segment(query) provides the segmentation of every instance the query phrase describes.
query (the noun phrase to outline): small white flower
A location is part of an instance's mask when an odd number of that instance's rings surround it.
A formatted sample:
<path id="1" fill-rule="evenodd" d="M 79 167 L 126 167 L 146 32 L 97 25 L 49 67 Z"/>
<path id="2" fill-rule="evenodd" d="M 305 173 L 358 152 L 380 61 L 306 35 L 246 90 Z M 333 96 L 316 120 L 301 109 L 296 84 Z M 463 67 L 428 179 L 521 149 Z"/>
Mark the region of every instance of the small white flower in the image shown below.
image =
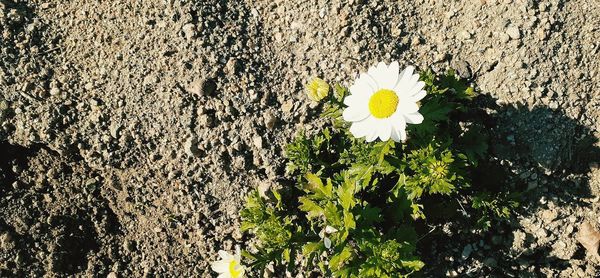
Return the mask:
<path id="1" fill-rule="evenodd" d="M 236 247 L 236 254 L 232 255 L 227 252 L 223 250 L 218 251 L 218 255 L 220 256 L 221 260 L 216 261 L 211 264 L 211 269 L 219 274 L 218 278 L 240 278 L 244 277 L 245 267 L 240 263 L 241 259 L 239 247 Z"/>
<path id="2" fill-rule="evenodd" d="M 419 108 L 418 102 L 427 95 L 423 89 L 425 83 L 419 80 L 419 74 L 413 74 L 415 68 L 410 66 L 399 73 L 399 62 L 393 62 L 388 66 L 381 61 L 377 66 L 370 67 L 367 73 L 361 73 L 349 90 L 351 94 L 344 99 L 344 103 L 347 107 L 343 112 L 343 119 L 351 123 L 350 132 L 357 138 L 365 137 L 367 142 L 372 142 L 378 138 L 384 141 L 391 139 L 397 142 L 406 141 L 406 124 L 420 124 L 423 120 L 423 116 L 418 112 Z"/>

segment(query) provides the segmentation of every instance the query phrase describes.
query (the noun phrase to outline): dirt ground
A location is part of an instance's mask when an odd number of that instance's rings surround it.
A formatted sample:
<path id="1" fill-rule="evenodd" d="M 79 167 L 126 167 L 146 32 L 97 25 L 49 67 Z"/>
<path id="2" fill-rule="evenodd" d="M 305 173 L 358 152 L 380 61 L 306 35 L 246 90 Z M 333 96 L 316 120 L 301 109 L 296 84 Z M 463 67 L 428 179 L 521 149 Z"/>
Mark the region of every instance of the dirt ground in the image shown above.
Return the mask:
<path id="1" fill-rule="evenodd" d="M 491 153 L 512 174 L 512 185 L 526 188 L 527 198 L 511 222 L 486 234 L 468 234 L 455 223 L 448 223 L 421 255 L 427 265 L 424 277 L 592 277 L 600 275 L 600 260 L 586 253 L 575 237 L 580 223 L 586 220 L 600 226 L 600 143 L 600 2 L 596 0 L 510 0 L 418 1 L 164 0 L 121 0 L 99 1 L 77 0 L 0 0 L 0 277 L 214 277 L 208 267 L 218 250 L 246 244 L 249 237 L 240 233 L 238 212 L 247 193 L 254 188 L 277 186 L 286 180 L 282 149 L 298 129 L 318 128 L 318 110 L 302 92 L 302 86 L 312 75 L 349 85 L 357 74 L 376 62 L 397 60 L 402 64 L 441 72 L 451 67 L 476 85 L 496 107 L 488 110 L 498 119 Z"/>

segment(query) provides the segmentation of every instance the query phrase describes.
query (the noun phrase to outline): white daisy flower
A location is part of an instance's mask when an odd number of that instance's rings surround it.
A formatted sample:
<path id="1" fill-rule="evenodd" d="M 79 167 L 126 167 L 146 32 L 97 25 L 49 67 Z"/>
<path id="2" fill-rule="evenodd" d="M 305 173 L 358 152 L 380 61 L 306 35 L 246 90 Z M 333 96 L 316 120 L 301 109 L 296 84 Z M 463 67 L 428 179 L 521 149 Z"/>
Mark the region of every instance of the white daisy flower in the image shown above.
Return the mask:
<path id="1" fill-rule="evenodd" d="M 423 116 L 418 112 L 419 108 L 418 101 L 425 97 L 426 93 L 423 89 L 425 83 L 419 80 L 419 74 L 413 74 L 415 68 L 410 66 L 399 73 L 399 62 L 393 62 L 388 66 L 381 61 L 377 66 L 370 67 L 367 73 L 361 73 L 349 90 L 351 94 L 344 99 L 344 103 L 347 107 L 343 112 L 343 119 L 351 123 L 350 132 L 357 138 L 365 137 L 367 142 L 372 142 L 378 138 L 384 141 L 391 139 L 397 142 L 406 141 L 406 124 L 420 124 L 423 120 Z"/>
<path id="2" fill-rule="evenodd" d="M 218 255 L 220 256 L 221 260 L 211 263 L 211 269 L 219 274 L 218 278 L 240 278 L 244 277 L 245 267 L 241 263 L 241 259 L 239 247 L 236 247 L 236 254 L 232 255 L 227 252 L 223 250 L 218 251 Z"/>

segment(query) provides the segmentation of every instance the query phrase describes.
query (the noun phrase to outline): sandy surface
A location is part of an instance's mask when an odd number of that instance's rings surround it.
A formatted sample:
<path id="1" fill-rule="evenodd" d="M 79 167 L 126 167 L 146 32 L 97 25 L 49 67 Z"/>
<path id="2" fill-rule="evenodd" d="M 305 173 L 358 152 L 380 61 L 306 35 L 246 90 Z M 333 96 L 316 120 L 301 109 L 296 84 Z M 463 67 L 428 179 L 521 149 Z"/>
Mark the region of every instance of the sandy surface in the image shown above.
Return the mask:
<path id="1" fill-rule="evenodd" d="M 596 277 L 599 261 L 586 253 L 574 238 L 579 224 L 588 219 L 597 225 L 600 214 L 600 145 L 596 142 L 600 135 L 600 4 L 599 0 L 501 1 L 378 1 L 202 0 L 42 1 L 0 0 L 0 276 L 35 276 L 156 277 L 179 276 L 213 277 L 207 266 L 216 256 L 216 250 L 247 244 L 248 237 L 239 233 L 239 210 L 247 193 L 254 188 L 285 184 L 283 147 L 300 127 L 311 131 L 319 126 L 318 111 L 302 93 L 302 84 L 313 75 L 349 85 L 357 74 L 378 61 L 393 61 L 441 72 L 451 67 L 476 85 L 494 106 L 489 112 L 497 119 L 492 153 L 514 177 L 510 186 L 524 188 L 527 198 L 511 222 L 486 234 L 465 233 L 457 224 L 449 223 L 420 252 L 428 265 L 425 277 L 467 276 Z"/>

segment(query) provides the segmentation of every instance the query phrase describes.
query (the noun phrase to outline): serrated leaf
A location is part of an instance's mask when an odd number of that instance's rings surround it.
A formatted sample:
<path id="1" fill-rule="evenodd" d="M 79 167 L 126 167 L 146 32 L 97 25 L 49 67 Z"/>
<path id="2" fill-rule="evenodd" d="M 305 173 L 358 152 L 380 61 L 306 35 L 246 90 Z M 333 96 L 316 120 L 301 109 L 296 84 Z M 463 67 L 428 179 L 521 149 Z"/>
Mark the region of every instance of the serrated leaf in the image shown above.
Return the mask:
<path id="1" fill-rule="evenodd" d="M 356 223 L 354 219 L 354 215 L 352 213 L 348 211 L 344 211 L 344 226 L 346 230 L 356 229 Z"/>
<path id="2" fill-rule="evenodd" d="M 324 214 L 324 209 L 322 208 L 316 203 L 307 197 L 300 197 L 298 201 L 302 204 L 298 208 L 307 213 L 307 217 L 309 220 L 320 216 Z"/>
<path id="3" fill-rule="evenodd" d="M 419 111 L 423 116 L 425 120 L 436 122 L 444 121 L 448 119 L 448 115 L 453 109 L 452 104 L 446 103 L 442 103 L 439 98 L 435 98 L 429 100 L 420 107 Z"/>
<path id="4" fill-rule="evenodd" d="M 365 226 L 369 226 L 373 224 L 374 223 L 378 223 L 382 221 L 381 217 L 381 209 L 380 209 L 376 207 L 372 207 L 369 205 L 367 205 L 361 209 L 358 213 L 359 221 L 360 219 L 361 224 Z"/>
<path id="5" fill-rule="evenodd" d="M 406 268 L 412 269 L 416 271 L 418 271 L 423 268 L 425 264 L 422 261 L 418 260 L 414 260 L 404 261 L 405 260 L 401 261 L 402 266 Z"/>
<path id="6" fill-rule="evenodd" d="M 353 181 L 353 180 L 349 181 L 344 181 L 337 189 L 337 194 L 339 198 L 340 204 L 344 209 L 344 210 L 348 210 L 354 207 L 355 203 L 354 193 L 355 185 Z"/>
<path id="7" fill-rule="evenodd" d="M 333 271 L 337 271 L 338 270 L 343 266 L 346 261 L 352 257 L 352 248 L 346 246 L 341 252 L 331 257 L 329 261 L 329 265 Z"/>
<path id="8" fill-rule="evenodd" d="M 332 203 L 329 203 L 325 205 L 324 212 L 323 212 L 326 218 L 328 223 L 332 226 L 337 227 L 339 227 L 343 226 L 341 215 L 341 214 L 336 205 Z"/>
<path id="9" fill-rule="evenodd" d="M 305 177 L 307 181 L 306 189 L 314 194 L 318 199 L 333 198 L 333 188 L 332 181 L 328 180 L 326 185 L 324 185 L 320 177 L 312 173 L 307 173 Z"/>
<path id="10" fill-rule="evenodd" d="M 304 256 L 308 256 L 314 252 L 322 248 L 323 246 L 324 245 L 320 242 L 309 242 L 302 246 L 302 252 Z"/>

